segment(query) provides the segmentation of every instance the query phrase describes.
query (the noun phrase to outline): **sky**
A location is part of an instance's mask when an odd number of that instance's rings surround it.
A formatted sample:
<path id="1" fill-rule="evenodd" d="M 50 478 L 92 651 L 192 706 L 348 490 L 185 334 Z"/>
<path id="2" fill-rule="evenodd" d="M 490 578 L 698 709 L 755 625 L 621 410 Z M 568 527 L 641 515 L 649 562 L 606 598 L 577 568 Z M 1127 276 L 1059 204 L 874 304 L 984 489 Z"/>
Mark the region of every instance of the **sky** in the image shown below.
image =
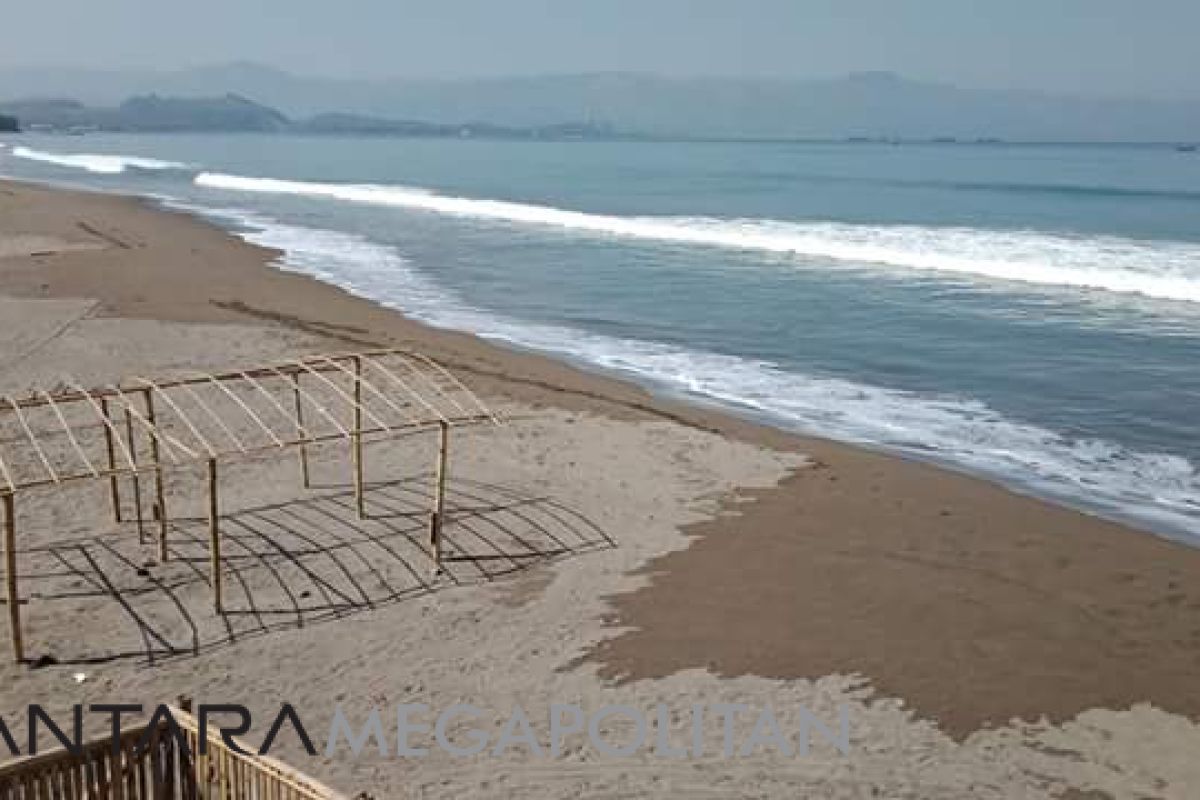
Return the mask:
<path id="1" fill-rule="evenodd" d="M 693 0 L 186 0 L 2 0 L 0 67 L 37 66 L 175 69 L 244 59 L 310 75 L 369 77 L 460 77 L 606 71 L 639 71 L 681 75 L 764 75 L 804 78 L 836 76 L 855 71 L 888 70 L 910 77 L 974 87 L 1030 89 L 1097 95 L 1200 99 L 1200 0 Z"/>

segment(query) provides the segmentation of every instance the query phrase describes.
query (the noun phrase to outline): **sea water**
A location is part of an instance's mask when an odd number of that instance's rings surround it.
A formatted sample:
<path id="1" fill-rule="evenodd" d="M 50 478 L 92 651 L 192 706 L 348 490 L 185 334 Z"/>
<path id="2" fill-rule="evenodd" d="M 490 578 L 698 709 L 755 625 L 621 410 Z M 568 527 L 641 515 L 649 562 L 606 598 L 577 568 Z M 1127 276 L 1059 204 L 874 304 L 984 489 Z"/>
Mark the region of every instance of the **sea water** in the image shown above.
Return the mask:
<path id="1" fill-rule="evenodd" d="M 461 329 L 637 380 L 657 391 L 712 402 L 779 426 L 892 451 L 990 477 L 1018 489 L 1200 543 L 1200 156 L 1154 145 L 570 142 L 374 139 L 256 135 L 92 135 L 84 137 L 14 135 L 0 147 L 0 175 L 147 195 L 206 216 L 250 240 L 285 251 L 281 266 L 318 277 L 435 325 Z"/>

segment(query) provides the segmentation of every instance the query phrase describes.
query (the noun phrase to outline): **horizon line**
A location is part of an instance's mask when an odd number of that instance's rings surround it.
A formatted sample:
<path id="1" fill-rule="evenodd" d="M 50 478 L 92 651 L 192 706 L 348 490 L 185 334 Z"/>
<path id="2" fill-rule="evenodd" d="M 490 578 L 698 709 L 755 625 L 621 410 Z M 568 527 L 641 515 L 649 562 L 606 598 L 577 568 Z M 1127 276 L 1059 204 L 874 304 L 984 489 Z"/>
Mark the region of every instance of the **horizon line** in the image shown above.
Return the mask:
<path id="1" fill-rule="evenodd" d="M 748 74 L 675 72 L 659 70 L 603 69 L 444 75 L 422 74 L 400 75 L 392 74 L 356 75 L 311 73 L 248 58 L 234 58 L 228 60 L 205 62 L 175 66 L 92 66 L 80 64 L 0 64 L 0 72 L 40 71 L 87 72 L 106 75 L 145 73 L 166 76 L 234 68 L 245 68 L 274 73 L 295 79 L 351 83 L 483 83 L 491 81 L 618 77 L 655 79 L 684 82 L 692 81 L 764 82 L 781 83 L 832 83 L 859 80 L 878 80 L 913 85 L 999 94 L 1013 93 L 1099 101 L 1174 104 L 1200 104 L 1200 96 L 1180 96 L 1156 94 L 1108 94 L 1056 88 L 962 84 L 943 79 L 914 76 L 886 68 L 868 68 L 818 75 L 796 75 L 776 73 L 752 73 Z"/>

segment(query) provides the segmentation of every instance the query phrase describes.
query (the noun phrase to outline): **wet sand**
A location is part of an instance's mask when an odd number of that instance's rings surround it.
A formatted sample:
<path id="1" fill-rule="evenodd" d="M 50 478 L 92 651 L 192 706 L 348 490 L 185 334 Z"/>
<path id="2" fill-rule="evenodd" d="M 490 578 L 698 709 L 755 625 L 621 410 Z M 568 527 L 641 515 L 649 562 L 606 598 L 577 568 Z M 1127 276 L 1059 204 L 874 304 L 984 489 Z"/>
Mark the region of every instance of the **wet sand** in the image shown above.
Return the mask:
<path id="1" fill-rule="evenodd" d="M 890 470 L 888 460 L 866 453 L 826 452 L 809 444 L 823 466 L 790 477 L 777 488 L 750 492 L 727 507 L 732 516 L 688 527 L 696 541 L 686 550 L 664 556 L 644 568 L 651 585 L 615 599 L 615 624 L 631 630 L 601 643 L 590 653 L 608 677 L 624 679 L 666 675 L 700 665 L 720 674 L 790 678 L 851 671 L 865 676 L 883 695 L 900 697 L 956 737 L 1016 719 L 1065 721 L 1093 707 L 1124 708 L 1143 701 L 1196 719 L 1200 714 L 1200 587 L 1196 553 L 1058 508 L 1011 501 L 1002 491 L 975 481 L 946 479 L 931 468 L 914 465 Z"/>

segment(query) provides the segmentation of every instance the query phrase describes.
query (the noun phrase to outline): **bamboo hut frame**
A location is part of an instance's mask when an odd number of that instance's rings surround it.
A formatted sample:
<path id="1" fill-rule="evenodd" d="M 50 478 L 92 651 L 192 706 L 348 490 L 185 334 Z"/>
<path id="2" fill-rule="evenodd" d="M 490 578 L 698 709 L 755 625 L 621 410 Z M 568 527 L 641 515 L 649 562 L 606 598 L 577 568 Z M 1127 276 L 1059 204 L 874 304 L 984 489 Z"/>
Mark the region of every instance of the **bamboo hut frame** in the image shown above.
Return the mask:
<path id="1" fill-rule="evenodd" d="M 143 377 L 90 390 L 71 380 L 66 390 L 37 392 L 21 398 L 0 396 L 0 431 L 9 417 L 15 422 L 13 436 L 0 436 L 0 505 L 3 516 L 3 565 L 13 660 L 24 661 L 17 572 L 17 496 L 30 490 L 90 480 L 108 480 L 113 519 L 122 523 L 121 478 L 131 483 L 139 541 L 145 543 L 142 478 L 153 476 L 152 518 L 157 522 L 157 557 L 168 561 L 169 515 L 164 492 L 164 470 L 191 465 L 206 466 L 211 585 L 215 612 L 222 613 L 219 464 L 288 449 L 297 449 L 303 486 L 310 487 L 309 447 L 338 441 L 349 443 L 357 515 L 364 519 L 364 443 L 436 428 L 438 435 L 428 547 L 436 568 L 440 568 L 450 428 L 501 422 L 468 387 L 438 363 L 416 352 L 393 349 L 359 353 L 311 356 L 269 366 L 213 374 L 203 373 L 157 380 Z M 103 451 L 92 450 L 95 431 L 102 432 Z M 64 437 L 68 446 L 50 447 L 50 439 Z M 32 417 L 39 412 L 50 421 L 48 429 Z"/>

